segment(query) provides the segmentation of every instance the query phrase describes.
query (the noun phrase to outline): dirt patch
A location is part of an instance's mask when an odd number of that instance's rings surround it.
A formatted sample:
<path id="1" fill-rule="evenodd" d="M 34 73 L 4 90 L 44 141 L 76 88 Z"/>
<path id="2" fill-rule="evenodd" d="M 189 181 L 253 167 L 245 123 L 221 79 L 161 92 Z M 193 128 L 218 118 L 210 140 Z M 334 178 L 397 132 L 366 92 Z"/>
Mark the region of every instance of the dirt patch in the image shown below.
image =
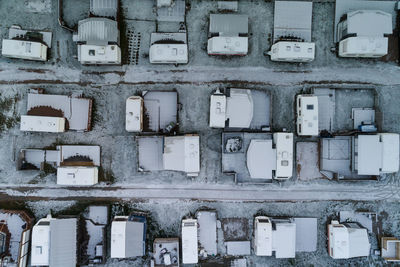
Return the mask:
<path id="1" fill-rule="evenodd" d="M 239 241 L 248 240 L 248 220 L 245 218 L 225 218 L 221 220 L 222 224 L 222 228 L 224 235 L 224 240 L 227 241 Z"/>
<path id="2" fill-rule="evenodd" d="M 64 115 L 63 111 L 59 109 L 55 109 L 51 107 L 47 106 L 38 106 L 28 110 L 27 115 L 35 116 L 39 116 L 58 117 L 64 117 Z"/>

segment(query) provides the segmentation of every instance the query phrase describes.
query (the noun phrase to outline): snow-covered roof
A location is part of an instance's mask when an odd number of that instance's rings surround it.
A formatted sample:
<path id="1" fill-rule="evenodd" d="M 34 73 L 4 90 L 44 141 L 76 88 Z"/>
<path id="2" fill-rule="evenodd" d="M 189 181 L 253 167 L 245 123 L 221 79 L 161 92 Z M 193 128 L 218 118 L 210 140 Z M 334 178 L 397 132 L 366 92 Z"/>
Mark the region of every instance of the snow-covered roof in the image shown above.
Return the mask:
<path id="1" fill-rule="evenodd" d="M 210 14 L 210 18 L 209 31 L 211 33 L 218 33 L 224 36 L 237 36 L 240 34 L 248 34 L 248 15 L 230 14 Z"/>
<path id="2" fill-rule="evenodd" d="M 272 232 L 272 250 L 275 251 L 275 258 L 295 258 L 296 232 L 296 224 L 293 222 L 275 222 L 275 228 Z"/>
<path id="3" fill-rule="evenodd" d="M 226 251 L 227 255 L 237 256 L 241 256 L 250 255 L 251 253 L 250 245 L 250 241 L 228 241 L 226 242 L 225 243 L 226 247 Z"/>
<path id="4" fill-rule="evenodd" d="M 48 47 L 40 42 L 26 41 L 22 40 L 18 40 L 2 39 L 2 48 L 1 50 L 2 56 L 13 58 L 30 59 L 28 60 L 47 61 L 47 51 Z"/>
<path id="5" fill-rule="evenodd" d="M 274 133 L 273 138 L 276 150 L 276 169 L 274 178 L 279 179 L 286 179 L 292 177 L 293 171 L 293 133 Z"/>
<path id="6" fill-rule="evenodd" d="M 255 222 L 254 231 L 255 231 L 254 238 L 254 243 L 255 241 L 254 248 L 255 254 L 258 256 L 272 256 L 272 224 L 268 217 L 264 216 L 259 216 L 255 218 Z"/>
<path id="7" fill-rule="evenodd" d="M 211 94 L 210 103 L 210 111 L 209 126 L 215 128 L 223 128 L 225 127 L 226 115 L 226 106 L 227 102 L 225 94 L 217 93 L 212 95 Z"/>
<path id="8" fill-rule="evenodd" d="M 119 46 L 115 44 L 107 45 L 95 45 L 83 44 L 78 46 L 78 61 L 82 64 L 93 64 L 104 65 L 121 64 L 121 50 Z"/>
<path id="9" fill-rule="evenodd" d="M 60 145 L 62 146 L 57 146 L 57 150 L 60 151 L 60 161 L 57 165 L 67 165 L 65 161 L 69 158 L 77 156 L 80 156 L 89 158 L 94 166 L 100 166 L 101 162 L 100 161 L 100 146 L 94 145 Z"/>
<path id="10" fill-rule="evenodd" d="M 280 41 L 271 46 L 271 50 L 268 54 L 271 56 L 271 60 L 274 61 L 299 62 L 308 62 L 314 60 L 315 56 L 315 43 L 297 42 L 284 41 Z"/>
<path id="11" fill-rule="evenodd" d="M 93 17 L 82 20 L 78 22 L 78 41 L 83 42 L 89 45 L 98 45 L 117 44 L 119 41 L 119 32 L 117 22 L 113 20 L 105 18 Z"/>
<path id="12" fill-rule="evenodd" d="M 151 44 L 149 53 L 150 63 L 159 63 L 159 64 L 163 63 L 168 64 L 168 63 L 175 64 L 184 64 L 188 63 L 188 44 L 175 44 L 171 43 L 171 44 L 166 43 L 160 44 Z"/>
<path id="13" fill-rule="evenodd" d="M 296 225 L 296 252 L 313 252 L 317 250 L 318 238 L 318 227 L 317 218 L 304 217 L 298 218 L 293 218 Z"/>
<path id="14" fill-rule="evenodd" d="M 385 133 L 384 134 L 370 135 L 359 135 L 357 139 L 358 141 L 357 147 L 358 147 L 356 162 L 357 169 L 359 175 L 378 175 L 384 172 L 397 172 L 399 168 L 399 134 Z"/>
<path id="15" fill-rule="evenodd" d="M 311 42 L 312 9 L 312 2 L 294 1 L 275 1 L 274 8 L 274 43 L 280 38 L 289 36 L 302 39 L 306 42 Z"/>
<path id="16" fill-rule="evenodd" d="M 349 37 L 339 42 L 339 56 L 344 57 L 380 57 L 385 56 L 388 52 L 388 37 Z"/>
<path id="17" fill-rule="evenodd" d="M 251 178 L 260 179 L 273 179 L 272 171 L 276 169 L 276 150 L 272 148 L 272 140 L 260 140 L 254 139 L 250 141 L 250 144 L 247 151 L 247 167 Z"/>
<path id="18" fill-rule="evenodd" d="M 296 99 L 297 113 L 297 129 L 298 135 L 311 135 L 311 136 L 319 134 L 318 124 L 318 97 L 310 95 L 298 95 Z"/>
<path id="19" fill-rule="evenodd" d="M 381 240 L 381 255 L 386 261 L 391 262 L 399 262 L 400 260 L 400 251 L 399 246 L 400 248 L 400 242 L 397 238 L 391 237 L 382 237 Z"/>
<path id="20" fill-rule="evenodd" d="M 229 124 L 228 122 L 229 127 L 236 128 L 249 128 L 253 117 L 254 105 L 251 90 L 245 89 L 231 89 L 230 94 L 227 98 L 226 118 L 229 119 Z"/>
<path id="21" fill-rule="evenodd" d="M 115 18 L 117 17 L 118 5 L 118 0 L 90 0 L 90 13 L 96 16 L 105 17 L 111 17 Z"/>
<path id="22" fill-rule="evenodd" d="M 179 136 L 165 137 L 164 140 L 163 163 L 164 169 L 167 170 L 183 171 L 189 174 L 197 175 L 200 170 L 200 139 L 198 135 L 185 135 L 183 136 Z"/>
<path id="23" fill-rule="evenodd" d="M 207 255 L 217 255 L 217 215 L 216 211 L 201 210 L 196 213 L 196 217 L 198 221 L 199 228 L 198 229 L 198 240 L 201 247 Z"/>
<path id="24" fill-rule="evenodd" d="M 126 122 L 125 126 L 127 131 L 130 132 L 141 132 L 143 129 L 143 98 L 139 96 L 130 96 L 126 101 Z"/>
<path id="25" fill-rule="evenodd" d="M 358 10 L 347 13 L 347 34 L 357 34 L 357 36 L 372 37 L 382 37 L 386 34 L 392 34 L 393 31 L 392 26 L 392 15 L 383 11 L 379 10 Z"/>
<path id="26" fill-rule="evenodd" d="M 57 167 L 57 184 L 61 185 L 78 186 L 87 186 L 94 185 L 98 183 L 98 167 Z"/>
<path id="27" fill-rule="evenodd" d="M 129 216 L 116 216 L 113 221 L 111 227 L 111 258 L 126 258 L 142 256 L 144 255 L 144 247 L 145 243 L 143 239 L 144 235 L 145 224 L 142 222 L 132 221 L 128 221 Z"/>
<path id="28" fill-rule="evenodd" d="M 208 42 L 207 50 L 209 55 L 247 55 L 248 51 L 248 37 L 241 37 L 221 36 L 217 36 L 209 39 Z"/>
<path id="29" fill-rule="evenodd" d="M 77 218 L 69 218 L 67 219 L 59 219 L 50 221 L 50 256 L 49 265 L 52 266 L 75 267 L 77 264 Z"/>
<path id="30" fill-rule="evenodd" d="M 67 119 L 70 130 L 82 131 L 86 131 L 90 130 L 91 124 L 92 100 L 87 98 L 73 97 L 66 95 L 54 95 L 48 94 L 28 93 L 27 106 L 28 114 L 33 108 L 50 107 L 55 110 L 59 110 L 63 113 L 63 117 Z M 49 114 L 40 114 L 43 115 L 51 115 Z M 47 113 L 47 110 L 42 111 Z"/>
<path id="31" fill-rule="evenodd" d="M 370 252 L 370 245 L 368 237 L 368 233 L 366 229 L 360 228 L 349 228 L 344 225 L 336 223 L 328 224 L 329 253 L 333 259 L 346 259 L 356 257 L 369 256 Z"/>
<path id="32" fill-rule="evenodd" d="M 184 219 L 186 220 L 182 220 L 182 225 L 181 229 L 182 233 L 182 263 L 185 264 L 194 264 L 198 262 L 198 249 L 197 220 L 195 219 Z"/>
<path id="33" fill-rule="evenodd" d="M 23 131 L 47 132 L 51 132 L 56 133 L 65 131 L 65 118 L 61 117 L 36 116 L 24 115 L 21 116 L 20 130 Z"/>

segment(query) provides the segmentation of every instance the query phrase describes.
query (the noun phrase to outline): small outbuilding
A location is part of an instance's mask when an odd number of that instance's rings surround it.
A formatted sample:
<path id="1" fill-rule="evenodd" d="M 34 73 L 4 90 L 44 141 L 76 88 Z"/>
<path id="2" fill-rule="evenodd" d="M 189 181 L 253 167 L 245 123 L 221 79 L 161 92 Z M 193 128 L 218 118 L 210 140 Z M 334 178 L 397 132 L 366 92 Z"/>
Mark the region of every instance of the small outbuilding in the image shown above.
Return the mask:
<path id="1" fill-rule="evenodd" d="M 388 262 L 400 262 L 400 240 L 394 237 L 382 237 L 381 240 L 381 256 Z"/>

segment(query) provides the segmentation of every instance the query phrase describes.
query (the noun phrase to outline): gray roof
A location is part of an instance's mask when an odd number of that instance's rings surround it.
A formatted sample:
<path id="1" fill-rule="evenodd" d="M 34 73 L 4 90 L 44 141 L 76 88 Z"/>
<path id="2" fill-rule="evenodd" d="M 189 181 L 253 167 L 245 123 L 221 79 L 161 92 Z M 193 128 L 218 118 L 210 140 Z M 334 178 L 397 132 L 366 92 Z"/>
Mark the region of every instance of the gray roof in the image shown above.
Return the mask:
<path id="1" fill-rule="evenodd" d="M 210 14 L 210 18 L 209 33 L 219 33 L 226 36 L 235 36 L 239 34 L 248 34 L 248 15 L 226 14 Z"/>
<path id="2" fill-rule="evenodd" d="M 281 37 L 289 36 L 304 39 L 305 42 L 311 42 L 311 35 L 312 13 L 312 2 L 288 1 L 276 1 L 274 11 L 274 43 Z"/>
<path id="3" fill-rule="evenodd" d="M 110 43 L 119 43 L 119 33 L 118 26 L 116 21 L 105 18 L 90 18 L 79 21 L 78 26 L 78 40 L 82 42 L 86 42 L 86 44 L 95 45 L 106 45 Z"/>
<path id="4" fill-rule="evenodd" d="M 143 239 L 144 235 L 144 223 L 142 222 L 128 221 L 126 227 L 126 250 L 128 250 L 127 254 L 131 257 L 142 256 L 144 255 L 145 247 L 145 243 Z"/>
<path id="5" fill-rule="evenodd" d="M 67 266 L 75 267 L 77 263 L 77 223 L 77 218 L 71 218 L 69 219 L 62 219 L 52 220 L 50 223 L 50 266 L 58 266 L 69 267 Z"/>
<path id="6" fill-rule="evenodd" d="M 111 17 L 115 18 L 117 17 L 118 5 L 118 0 L 90 0 L 90 11 L 93 15 L 103 17 Z"/>

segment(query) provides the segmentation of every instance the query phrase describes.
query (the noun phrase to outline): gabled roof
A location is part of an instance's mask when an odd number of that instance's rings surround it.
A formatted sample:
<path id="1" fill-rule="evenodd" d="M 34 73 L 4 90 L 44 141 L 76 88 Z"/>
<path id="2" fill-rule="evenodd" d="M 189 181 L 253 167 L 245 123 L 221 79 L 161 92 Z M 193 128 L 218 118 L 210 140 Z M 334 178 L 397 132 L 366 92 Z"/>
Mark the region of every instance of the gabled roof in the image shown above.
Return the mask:
<path id="1" fill-rule="evenodd" d="M 102 18 L 92 17 L 79 21 L 78 26 L 78 40 L 81 42 L 86 42 L 86 44 L 95 45 L 106 45 L 110 43 L 118 44 L 119 40 L 119 32 L 117 22 L 106 18 Z"/>

